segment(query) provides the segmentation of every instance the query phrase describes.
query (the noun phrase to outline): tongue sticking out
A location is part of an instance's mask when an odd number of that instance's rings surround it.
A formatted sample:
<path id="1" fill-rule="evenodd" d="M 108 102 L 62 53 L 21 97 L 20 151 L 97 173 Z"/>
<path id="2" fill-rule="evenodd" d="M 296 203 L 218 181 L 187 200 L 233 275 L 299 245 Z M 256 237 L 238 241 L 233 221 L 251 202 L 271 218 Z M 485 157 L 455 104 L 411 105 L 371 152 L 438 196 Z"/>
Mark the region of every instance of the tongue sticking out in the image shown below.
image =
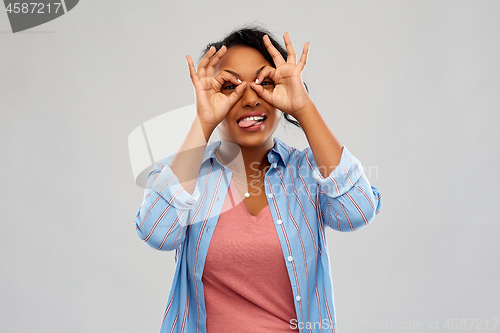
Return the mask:
<path id="1" fill-rule="evenodd" d="M 239 128 L 240 127 L 245 128 L 252 126 L 258 122 L 261 122 L 257 120 L 247 120 L 245 121 L 243 120 L 238 123 Z"/>

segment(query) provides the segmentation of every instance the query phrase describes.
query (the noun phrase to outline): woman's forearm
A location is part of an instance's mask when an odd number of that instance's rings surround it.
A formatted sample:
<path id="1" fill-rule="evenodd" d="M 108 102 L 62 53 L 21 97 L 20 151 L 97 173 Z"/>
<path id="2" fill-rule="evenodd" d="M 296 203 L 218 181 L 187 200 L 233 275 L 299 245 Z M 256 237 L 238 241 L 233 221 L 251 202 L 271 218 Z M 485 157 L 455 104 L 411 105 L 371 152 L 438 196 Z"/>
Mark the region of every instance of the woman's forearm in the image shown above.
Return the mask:
<path id="1" fill-rule="evenodd" d="M 306 108 L 293 115 L 299 122 L 306 136 L 313 153 L 316 164 L 323 177 L 327 177 L 335 168 L 339 164 L 341 157 L 343 147 L 333 134 L 329 128 L 314 104 L 311 101 Z"/>
<path id="2" fill-rule="evenodd" d="M 190 129 L 177 153 L 175 155 L 169 165 L 173 172 L 177 177 L 182 186 L 188 193 L 192 194 L 195 188 L 207 143 L 214 129 L 203 127 L 197 116 L 193 122 Z"/>

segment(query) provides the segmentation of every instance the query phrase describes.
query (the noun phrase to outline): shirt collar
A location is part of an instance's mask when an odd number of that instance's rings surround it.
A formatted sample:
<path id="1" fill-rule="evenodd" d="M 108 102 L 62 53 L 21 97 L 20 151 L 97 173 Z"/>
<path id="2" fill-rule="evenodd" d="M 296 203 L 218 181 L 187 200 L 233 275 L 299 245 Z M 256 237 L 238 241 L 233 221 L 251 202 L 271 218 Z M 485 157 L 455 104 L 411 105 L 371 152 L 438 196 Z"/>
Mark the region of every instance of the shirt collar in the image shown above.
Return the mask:
<path id="1" fill-rule="evenodd" d="M 281 160 L 285 165 L 288 160 L 289 156 L 291 152 L 290 147 L 278 138 L 273 138 L 274 143 L 273 147 L 268 154 L 268 160 L 270 163 L 277 162 L 281 159 Z M 202 163 L 211 158 L 216 159 L 215 153 L 217 148 L 222 144 L 220 140 L 213 143 L 208 146 L 204 154 L 203 158 Z"/>

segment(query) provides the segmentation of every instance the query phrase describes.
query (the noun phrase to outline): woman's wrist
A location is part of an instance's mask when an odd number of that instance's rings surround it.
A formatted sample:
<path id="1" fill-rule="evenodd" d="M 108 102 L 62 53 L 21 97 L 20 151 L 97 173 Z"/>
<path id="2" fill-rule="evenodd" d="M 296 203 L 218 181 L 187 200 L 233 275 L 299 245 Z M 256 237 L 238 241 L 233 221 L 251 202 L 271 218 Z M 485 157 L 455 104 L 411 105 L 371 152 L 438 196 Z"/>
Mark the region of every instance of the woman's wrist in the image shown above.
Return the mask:
<path id="1" fill-rule="evenodd" d="M 208 142 L 210 138 L 212 133 L 215 129 L 217 126 L 218 125 L 213 125 L 201 122 L 197 116 L 193 123 L 194 126 L 195 124 L 197 129 L 198 127 L 203 132 L 205 139 L 206 142 Z"/>
<path id="2" fill-rule="evenodd" d="M 300 123 L 302 123 L 307 118 L 309 114 L 310 116 L 312 112 L 318 112 L 318 111 L 314 103 L 310 100 L 302 107 L 302 108 L 290 114 L 292 116 Z"/>

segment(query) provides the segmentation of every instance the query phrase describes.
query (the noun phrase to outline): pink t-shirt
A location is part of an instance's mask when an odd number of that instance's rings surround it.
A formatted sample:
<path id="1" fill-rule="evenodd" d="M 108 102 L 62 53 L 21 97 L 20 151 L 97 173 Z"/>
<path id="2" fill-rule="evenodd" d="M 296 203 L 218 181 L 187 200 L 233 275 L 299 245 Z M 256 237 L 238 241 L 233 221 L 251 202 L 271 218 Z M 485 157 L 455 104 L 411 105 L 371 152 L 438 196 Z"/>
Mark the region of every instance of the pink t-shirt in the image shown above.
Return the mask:
<path id="1" fill-rule="evenodd" d="M 244 332 L 274 333 L 281 332 L 297 332 L 299 329 L 292 329 L 290 321 L 296 318 L 293 294 L 281 247 L 269 206 L 265 207 L 257 216 L 252 216 L 246 208 L 232 180 L 224 204 L 223 209 L 210 242 L 202 278 L 207 316 L 207 333 Z"/>

